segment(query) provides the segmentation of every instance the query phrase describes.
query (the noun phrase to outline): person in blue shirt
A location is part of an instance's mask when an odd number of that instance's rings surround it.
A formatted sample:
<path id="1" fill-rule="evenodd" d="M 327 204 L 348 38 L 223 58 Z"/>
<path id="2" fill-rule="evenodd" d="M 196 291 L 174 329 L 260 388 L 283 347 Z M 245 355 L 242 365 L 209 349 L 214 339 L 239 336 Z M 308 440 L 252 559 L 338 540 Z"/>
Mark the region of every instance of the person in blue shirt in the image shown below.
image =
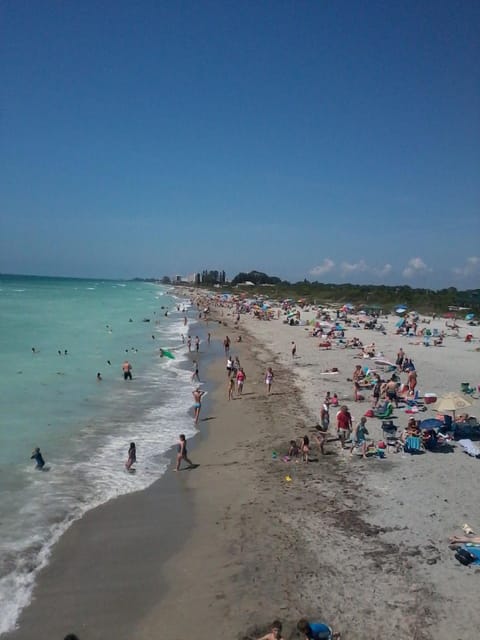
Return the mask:
<path id="1" fill-rule="evenodd" d="M 333 634 L 332 629 L 326 624 L 322 622 L 307 621 L 306 619 L 300 619 L 297 624 L 297 628 L 304 636 L 306 640 L 332 640 L 335 638 L 340 638 L 340 634 Z"/>

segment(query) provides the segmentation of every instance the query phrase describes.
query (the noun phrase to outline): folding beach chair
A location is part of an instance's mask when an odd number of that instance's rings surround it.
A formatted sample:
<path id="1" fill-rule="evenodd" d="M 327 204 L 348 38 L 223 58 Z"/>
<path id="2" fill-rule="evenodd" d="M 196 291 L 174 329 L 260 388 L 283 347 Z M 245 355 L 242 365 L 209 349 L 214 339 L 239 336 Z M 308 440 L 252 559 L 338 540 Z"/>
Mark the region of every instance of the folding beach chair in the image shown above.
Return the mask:
<path id="1" fill-rule="evenodd" d="M 392 403 L 388 403 L 386 408 L 384 412 L 382 413 L 374 412 L 374 416 L 381 419 L 385 419 L 390 418 L 390 417 L 393 413 L 393 405 Z"/>
<path id="2" fill-rule="evenodd" d="M 387 450 L 392 448 L 396 449 L 398 441 L 397 433 L 398 427 L 394 425 L 392 420 L 388 421 L 382 421 L 382 428 L 383 438 L 385 442 Z"/>

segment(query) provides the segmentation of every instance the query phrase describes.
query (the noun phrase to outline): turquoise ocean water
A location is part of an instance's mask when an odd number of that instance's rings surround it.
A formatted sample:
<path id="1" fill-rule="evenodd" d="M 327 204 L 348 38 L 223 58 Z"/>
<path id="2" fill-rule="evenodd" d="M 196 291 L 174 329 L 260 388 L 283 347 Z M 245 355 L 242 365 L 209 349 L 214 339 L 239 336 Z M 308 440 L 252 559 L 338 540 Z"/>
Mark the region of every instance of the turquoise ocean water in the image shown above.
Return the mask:
<path id="1" fill-rule="evenodd" d="M 0 276 L 0 351 L 2 358 L 2 380 L 0 437 L 0 634 L 14 628 L 19 612 L 29 602 L 37 572 L 47 563 L 51 548 L 68 526 L 88 510 L 116 496 L 145 488 L 164 473 L 167 465 L 166 453 L 181 432 L 191 437 L 195 432 L 192 417 L 191 373 L 181 336 L 189 331 L 183 320 L 188 311 L 188 302 L 169 295 L 167 288 L 148 283 L 10 276 Z M 137 474 L 126 473 L 124 466 L 130 441 L 137 442 Z M 35 446 L 39 446 L 50 470 L 39 473 L 30 457 Z M 133 381 L 124 381 L 121 366 L 126 358 L 133 366 Z M 159 357 L 159 347 L 174 349 L 175 360 Z M 97 382 L 97 372 L 101 372 L 102 380 Z"/>

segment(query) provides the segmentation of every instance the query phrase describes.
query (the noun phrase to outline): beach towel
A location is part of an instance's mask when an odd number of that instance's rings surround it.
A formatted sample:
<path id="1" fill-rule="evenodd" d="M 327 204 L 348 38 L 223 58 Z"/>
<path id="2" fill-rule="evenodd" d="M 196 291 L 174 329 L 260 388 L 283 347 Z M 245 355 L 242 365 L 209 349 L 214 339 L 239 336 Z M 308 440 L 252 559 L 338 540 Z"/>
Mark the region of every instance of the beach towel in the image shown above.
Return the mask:
<path id="1" fill-rule="evenodd" d="M 480 565 L 480 548 L 471 546 L 463 545 L 455 554 L 455 558 L 462 564 L 466 566 L 471 564 L 476 565 Z"/>
<path id="2" fill-rule="evenodd" d="M 480 457 L 480 446 L 476 445 L 469 439 L 459 439 L 458 444 L 463 448 L 464 452 L 471 456 L 476 458 Z"/>

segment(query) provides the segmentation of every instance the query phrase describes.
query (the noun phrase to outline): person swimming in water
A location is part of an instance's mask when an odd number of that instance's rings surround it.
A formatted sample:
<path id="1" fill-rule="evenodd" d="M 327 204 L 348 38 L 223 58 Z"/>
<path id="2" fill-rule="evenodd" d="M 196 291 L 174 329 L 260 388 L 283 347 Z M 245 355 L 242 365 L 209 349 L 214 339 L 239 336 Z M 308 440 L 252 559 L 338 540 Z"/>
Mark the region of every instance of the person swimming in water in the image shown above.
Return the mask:
<path id="1" fill-rule="evenodd" d="M 36 467 L 34 467 L 38 470 L 42 470 L 45 466 L 45 462 L 43 457 L 40 451 L 40 448 L 36 447 L 33 451 L 31 457 L 31 459 L 35 459 L 36 463 Z"/>

